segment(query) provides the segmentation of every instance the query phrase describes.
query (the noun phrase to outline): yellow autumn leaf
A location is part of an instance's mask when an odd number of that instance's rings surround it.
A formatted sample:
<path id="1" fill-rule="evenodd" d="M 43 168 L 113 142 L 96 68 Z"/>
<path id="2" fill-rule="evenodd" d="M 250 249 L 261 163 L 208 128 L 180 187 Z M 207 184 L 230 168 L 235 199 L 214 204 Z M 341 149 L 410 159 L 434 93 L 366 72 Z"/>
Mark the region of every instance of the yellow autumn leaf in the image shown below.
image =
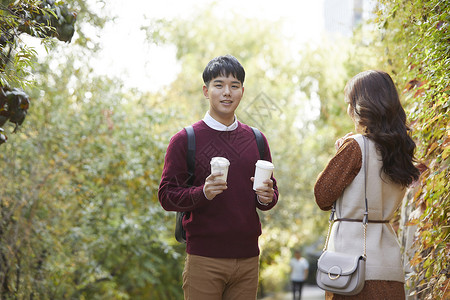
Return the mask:
<path id="1" fill-rule="evenodd" d="M 427 155 L 431 154 L 438 146 L 437 142 L 434 142 L 430 147 L 427 153 Z"/>
<path id="2" fill-rule="evenodd" d="M 443 160 L 447 159 L 448 156 L 449 158 L 450 154 L 450 144 L 447 144 L 444 148 L 442 155 Z"/>

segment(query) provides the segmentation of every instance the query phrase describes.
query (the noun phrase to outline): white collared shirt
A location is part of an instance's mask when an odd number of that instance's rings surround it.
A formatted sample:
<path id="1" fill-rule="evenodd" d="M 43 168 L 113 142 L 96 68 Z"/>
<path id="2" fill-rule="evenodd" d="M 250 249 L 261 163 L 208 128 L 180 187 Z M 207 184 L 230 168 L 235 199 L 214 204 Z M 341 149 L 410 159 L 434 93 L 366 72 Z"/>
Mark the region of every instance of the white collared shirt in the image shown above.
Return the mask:
<path id="1" fill-rule="evenodd" d="M 215 130 L 222 131 L 231 131 L 235 130 L 238 126 L 238 122 L 236 116 L 234 116 L 234 122 L 229 126 L 227 126 L 214 119 L 210 114 L 209 111 L 207 111 L 203 120 L 209 127 Z"/>

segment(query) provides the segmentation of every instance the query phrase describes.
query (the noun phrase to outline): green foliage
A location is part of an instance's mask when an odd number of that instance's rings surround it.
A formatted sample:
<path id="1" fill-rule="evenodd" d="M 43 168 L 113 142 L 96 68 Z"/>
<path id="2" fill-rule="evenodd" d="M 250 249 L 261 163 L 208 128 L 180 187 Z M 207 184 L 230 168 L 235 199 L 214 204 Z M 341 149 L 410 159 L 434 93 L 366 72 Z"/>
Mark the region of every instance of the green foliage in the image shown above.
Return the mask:
<path id="1" fill-rule="evenodd" d="M 32 67 L 37 55 L 36 51 L 32 47 L 28 47 L 20 36 L 22 32 L 42 39 L 43 43 L 48 47 L 52 44 L 48 37 L 55 37 L 63 41 L 70 42 L 74 32 L 74 25 L 76 18 L 76 12 L 70 12 L 64 3 L 55 4 L 54 0 L 30 0 L 28 1 L 3 1 L 0 5 L 0 27 L 1 31 L 0 40 L 0 86 L 14 86 L 19 85 L 23 87 L 32 84 Z"/>
<path id="2" fill-rule="evenodd" d="M 81 0 L 67 1 L 41 0 L 13 1 L 3 0 L 0 4 L 0 112 L 0 127 L 8 119 L 16 125 L 15 132 L 23 119 L 18 122 L 14 120 L 14 115 L 25 114 L 28 107 L 29 97 L 24 91 L 20 91 L 14 86 L 19 86 L 25 89 L 31 88 L 35 82 L 33 70 L 38 60 L 38 54 L 34 39 L 40 40 L 42 46 L 48 51 L 58 46 L 50 37 L 54 37 L 61 41 L 70 42 L 74 34 L 77 14 L 72 8 L 76 7 L 79 13 L 78 19 L 82 22 L 87 19 L 94 26 L 90 29 L 103 25 L 106 18 L 101 18 L 88 10 L 88 4 Z M 16 90 L 27 97 L 27 106 L 19 104 L 23 109 L 17 113 L 9 103 L 12 102 L 1 99 L 4 93 L 10 93 Z M 79 38 L 75 41 L 76 45 L 82 45 L 86 47 L 88 42 L 90 47 L 95 49 L 95 45 L 84 35 L 84 28 L 79 26 L 78 31 Z M 6 134 L 2 134 L 0 144 L 7 139 Z M 13 102 L 25 102 L 16 97 Z M 22 33 L 26 33 L 34 38 L 28 37 Z M 5 130 L 0 128 L 1 132 Z"/>
<path id="3" fill-rule="evenodd" d="M 16 124 L 16 129 L 22 124 L 25 118 L 29 106 L 29 102 L 28 95 L 22 91 L 18 89 L 6 90 L 5 93 L 3 88 L 0 88 L 0 126 L 3 126 L 8 120 L 11 122 Z M 2 144 L 1 140 L 0 144 Z"/>
<path id="4" fill-rule="evenodd" d="M 450 67 L 450 13 L 450 5 L 449 1 L 429 0 L 403 1 L 381 1 L 383 9 L 379 11 L 379 24 L 384 28 L 382 45 L 388 54 L 386 64 L 396 76 L 397 83 L 403 87 L 409 115 L 414 131 L 413 136 L 418 146 L 417 157 L 423 167 L 427 167 L 420 179 L 418 190 L 410 203 L 421 216 L 413 220 L 410 224 L 418 225 L 418 237 L 415 243 L 416 251 L 411 263 L 417 273 L 409 281 L 410 289 L 422 299 L 445 299 L 450 297 L 449 261 L 450 253 L 448 245 L 450 233 L 450 201 L 449 197 L 450 131 L 449 125 L 450 81 L 448 74 Z"/>
<path id="5" fill-rule="evenodd" d="M 154 97 L 133 91 L 124 94 L 119 80 L 94 77 L 88 61 L 93 42 L 84 35 L 74 41 L 72 51 L 54 45 L 48 57 L 35 66 L 35 87 L 30 94 L 34 105 L 28 117 L 26 130 L 17 132 L 16 139 L 5 144 L 0 153 L 2 161 L 0 176 L 2 187 L 0 193 L 0 299 L 175 299 L 181 296 L 180 284 L 182 265 L 182 250 L 172 239 L 172 215 L 161 211 L 156 196 L 167 136 L 165 132 L 170 120 L 158 110 Z M 100 25 L 104 22 L 90 12 L 81 10 L 78 16 L 83 20 L 89 18 L 90 25 Z M 87 8 L 83 1 L 73 1 L 74 5 Z"/>
<path id="6" fill-rule="evenodd" d="M 0 194 L 2 218 L 1 270 L 8 270 L 0 274 L 0 294 L 5 300 L 13 293 L 19 298 L 37 297 L 41 299 L 175 299 L 181 296 L 180 282 L 182 267 L 180 249 L 173 246 L 171 216 L 160 209 L 156 196 L 167 136 L 161 130 L 161 124 L 169 121 L 142 95 L 122 92 L 117 80 L 100 79 L 89 75 L 93 71 L 88 68 L 75 68 L 76 62 L 69 56 L 64 64 L 57 67 L 59 74 L 48 72 L 48 65 L 42 63 L 36 71 L 38 84 L 33 94 L 36 105 L 28 120 L 27 131 L 5 146 L 1 154 L 3 165 L 0 179 L 4 186 Z M 85 80 L 72 81 L 74 74 Z M 23 175 L 21 185 L 18 190 L 17 182 Z"/>
<path id="7" fill-rule="evenodd" d="M 69 11 L 66 5 L 62 3 L 54 3 L 57 1 L 51 0 L 44 0 L 39 3 L 39 9 L 31 9 L 26 6 L 26 2 L 22 5 L 28 13 L 22 15 L 22 19 L 18 26 L 18 30 L 25 32 L 33 36 L 45 38 L 46 37 L 56 37 L 59 41 L 70 42 L 74 34 L 75 30 L 74 25 L 78 13 Z M 48 26 L 49 28 L 37 31 L 36 28 L 40 28 L 40 26 Z"/>

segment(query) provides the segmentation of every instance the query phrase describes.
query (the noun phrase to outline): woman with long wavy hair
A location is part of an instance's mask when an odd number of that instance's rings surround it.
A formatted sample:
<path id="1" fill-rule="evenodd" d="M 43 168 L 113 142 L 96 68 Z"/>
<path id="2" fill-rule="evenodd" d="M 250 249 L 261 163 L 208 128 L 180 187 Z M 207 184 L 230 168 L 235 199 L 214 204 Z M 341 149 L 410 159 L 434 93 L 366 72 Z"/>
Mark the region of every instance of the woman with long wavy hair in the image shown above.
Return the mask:
<path id="1" fill-rule="evenodd" d="M 389 222 L 394 216 L 401 203 L 407 187 L 420 176 L 419 171 L 413 164 L 415 145 L 410 136 L 410 129 L 407 124 L 405 111 L 402 107 L 394 82 L 386 72 L 370 70 L 356 75 L 347 84 L 344 91 L 345 101 L 348 105 L 347 111 L 355 125 L 356 134 L 350 133 L 336 141 L 335 145 L 337 152 L 319 176 L 314 188 L 316 202 L 322 210 L 330 210 L 336 201 L 336 218 L 333 224 L 328 245 L 329 250 L 354 254 L 362 254 L 364 245 L 364 236 L 361 223 L 362 215 L 365 209 L 364 196 L 367 195 L 369 218 L 366 234 L 366 271 L 364 288 L 358 295 L 346 296 L 326 292 L 326 299 L 387 299 L 392 300 L 405 299 L 404 284 L 404 272 L 399 245 L 394 231 Z M 367 161 L 366 172 L 364 165 Z M 364 148 L 366 138 L 366 150 Z"/>

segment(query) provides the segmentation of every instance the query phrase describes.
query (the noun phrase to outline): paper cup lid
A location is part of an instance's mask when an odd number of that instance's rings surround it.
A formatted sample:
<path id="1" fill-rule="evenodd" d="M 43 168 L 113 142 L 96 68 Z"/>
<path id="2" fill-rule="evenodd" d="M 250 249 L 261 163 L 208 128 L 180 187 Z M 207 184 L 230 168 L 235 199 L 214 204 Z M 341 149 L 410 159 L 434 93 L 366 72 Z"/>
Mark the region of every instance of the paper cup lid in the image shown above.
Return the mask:
<path id="1" fill-rule="evenodd" d="M 229 160 L 223 157 L 213 157 L 211 160 L 210 164 L 213 165 L 223 167 L 229 166 L 230 164 Z"/>
<path id="2" fill-rule="evenodd" d="M 258 160 L 255 165 L 260 168 L 266 169 L 268 170 L 272 170 L 274 169 L 274 165 L 271 162 L 263 160 Z"/>

